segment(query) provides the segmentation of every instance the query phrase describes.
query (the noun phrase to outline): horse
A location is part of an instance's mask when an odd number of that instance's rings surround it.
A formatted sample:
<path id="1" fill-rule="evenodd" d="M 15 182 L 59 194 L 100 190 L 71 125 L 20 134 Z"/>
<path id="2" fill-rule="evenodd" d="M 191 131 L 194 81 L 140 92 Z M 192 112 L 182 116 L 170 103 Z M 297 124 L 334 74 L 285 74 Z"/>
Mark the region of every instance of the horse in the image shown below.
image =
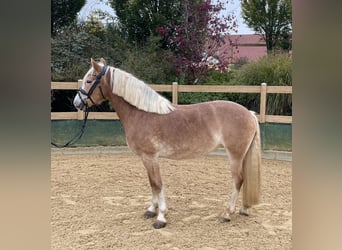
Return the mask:
<path id="1" fill-rule="evenodd" d="M 212 101 L 188 105 L 179 105 L 173 104 L 135 76 L 120 69 L 108 65 L 102 57 L 98 63 L 91 58 L 91 69 L 83 76 L 82 84 L 73 101 L 74 106 L 80 110 L 85 110 L 89 107 L 100 104 L 107 99 L 111 102 L 124 128 L 127 145 L 132 152 L 141 158 L 143 164 L 146 169 L 152 191 L 152 202 L 144 214 L 145 219 L 157 217 L 152 226 L 156 229 L 165 227 L 167 223 L 166 217 L 167 207 L 158 159 L 162 157 L 176 160 L 193 158 L 207 154 L 218 146 L 223 145 L 226 150 L 230 164 L 233 182 L 232 192 L 227 206 L 221 215 L 221 221 L 231 221 L 231 214 L 235 213 L 236 204 L 240 190 L 243 184 L 241 215 L 249 215 L 249 208 L 259 202 L 260 192 L 260 166 L 261 162 L 260 135 L 259 123 L 254 112 L 250 111 L 241 105 L 230 101 Z"/>

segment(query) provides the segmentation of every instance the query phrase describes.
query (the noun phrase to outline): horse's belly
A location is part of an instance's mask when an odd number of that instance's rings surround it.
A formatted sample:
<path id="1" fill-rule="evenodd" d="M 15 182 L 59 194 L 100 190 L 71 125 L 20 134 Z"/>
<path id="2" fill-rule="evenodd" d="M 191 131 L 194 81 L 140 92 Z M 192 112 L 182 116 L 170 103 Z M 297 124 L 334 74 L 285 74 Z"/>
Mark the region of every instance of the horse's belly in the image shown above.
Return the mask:
<path id="1" fill-rule="evenodd" d="M 178 160 L 195 158 L 207 154 L 216 148 L 216 147 L 220 144 L 213 140 L 212 142 L 205 141 L 199 144 L 190 144 L 188 143 L 176 145 L 163 145 L 160 149 L 158 154 L 160 157 Z"/>
<path id="2" fill-rule="evenodd" d="M 212 150 L 208 151 L 198 152 L 184 152 L 169 154 L 160 154 L 161 159 L 162 158 L 165 158 L 175 160 L 180 160 L 196 158 L 207 154 Z"/>

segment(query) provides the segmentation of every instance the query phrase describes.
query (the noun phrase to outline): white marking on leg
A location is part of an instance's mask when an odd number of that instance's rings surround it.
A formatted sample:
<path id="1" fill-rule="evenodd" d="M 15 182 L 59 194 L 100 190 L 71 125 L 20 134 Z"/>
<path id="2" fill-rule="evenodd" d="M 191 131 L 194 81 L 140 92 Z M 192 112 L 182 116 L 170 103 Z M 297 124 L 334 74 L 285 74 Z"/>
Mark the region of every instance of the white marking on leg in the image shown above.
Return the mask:
<path id="1" fill-rule="evenodd" d="M 237 202 L 238 195 L 239 193 L 234 184 L 233 185 L 233 189 L 230 199 L 228 203 L 228 209 L 225 209 L 221 216 L 222 216 L 223 221 L 230 221 L 231 219 L 230 215 L 234 213 L 235 212 L 236 200 Z"/>
<path id="2" fill-rule="evenodd" d="M 233 214 L 235 211 L 236 204 L 238 197 L 239 192 L 236 188 L 234 183 L 233 185 L 233 189 L 230 200 L 228 206 L 228 210 L 230 214 Z"/>
<path id="3" fill-rule="evenodd" d="M 167 211 L 167 207 L 165 199 L 164 191 L 163 187 L 162 189 L 159 195 L 158 195 L 159 197 L 158 202 L 158 206 L 159 208 L 157 220 L 162 222 L 166 223 L 166 220 L 165 215 Z"/>
<path id="4" fill-rule="evenodd" d="M 158 195 L 153 193 L 152 203 L 148 209 L 147 210 L 154 213 L 156 212 L 156 208 L 158 207 Z"/>
<path id="5" fill-rule="evenodd" d="M 248 208 L 243 207 L 243 208 L 240 209 L 239 213 L 242 215 L 248 216 L 249 215 L 249 211 Z"/>

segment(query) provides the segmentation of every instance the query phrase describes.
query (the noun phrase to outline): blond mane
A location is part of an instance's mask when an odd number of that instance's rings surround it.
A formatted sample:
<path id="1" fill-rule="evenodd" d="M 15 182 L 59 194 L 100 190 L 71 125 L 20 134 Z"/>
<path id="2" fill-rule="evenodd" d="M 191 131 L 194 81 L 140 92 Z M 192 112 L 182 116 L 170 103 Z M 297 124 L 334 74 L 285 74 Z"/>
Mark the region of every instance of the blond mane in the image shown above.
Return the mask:
<path id="1" fill-rule="evenodd" d="M 118 68 L 110 67 L 111 73 L 111 84 L 113 93 L 124 98 L 127 102 L 136 107 L 147 112 L 152 112 L 160 114 L 165 114 L 169 113 L 174 110 L 174 108 L 170 101 L 160 95 L 154 90 L 142 81 L 138 79 L 131 74 L 124 71 Z"/>

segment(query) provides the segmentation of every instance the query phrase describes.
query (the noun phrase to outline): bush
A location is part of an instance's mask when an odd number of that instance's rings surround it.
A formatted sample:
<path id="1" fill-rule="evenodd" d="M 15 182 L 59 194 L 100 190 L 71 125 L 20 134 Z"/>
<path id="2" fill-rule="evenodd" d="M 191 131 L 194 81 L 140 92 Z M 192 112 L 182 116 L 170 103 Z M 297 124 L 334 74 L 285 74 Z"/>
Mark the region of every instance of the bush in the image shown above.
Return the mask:
<path id="1" fill-rule="evenodd" d="M 279 54 L 271 54 L 266 56 L 255 62 L 249 63 L 241 67 L 236 76 L 233 84 L 242 85 L 260 85 L 264 82 L 273 86 L 292 86 L 292 59 L 285 53 L 281 53 Z M 268 94 L 267 97 L 266 114 L 275 115 L 292 115 L 292 95 L 288 94 Z M 241 94 L 237 101 L 251 110 L 259 111 L 260 101 L 260 95 L 258 94 L 253 95 L 249 94 Z"/>
<path id="2" fill-rule="evenodd" d="M 51 81 L 66 81 L 75 82 L 82 78 L 91 66 L 90 63 L 90 57 L 97 61 L 103 56 L 109 65 L 119 67 L 126 58 L 126 50 L 127 46 L 120 37 L 119 31 L 115 25 L 109 25 L 103 30 L 99 25 L 98 29 L 89 29 L 90 25 L 73 23 L 51 39 Z M 55 90 L 51 90 L 51 109 L 53 112 L 68 111 L 75 111 L 72 101 L 77 91 Z M 113 110 L 108 103 L 104 103 L 99 106 L 92 108 L 92 110 L 103 111 Z"/>
<path id="3" fill-rule="evenodd" d="M 178 103 L 181 104 L 192 104 L 202 102 L 217 100 L 229 100 L 236 99 L 235 94 L 225 93 L 218 93 L 198 92 L 180 92 L 178 95 Z M 201 85 L 229 85 L 231 80 L 234 78 L 235 72 L 234 70 L 227 72 L 222 73 L 219 71 L 212 70 L 209 73 L 203 80 Z"/>
<path id="4" fill-rule="evenodd" d="M 57 36 L 51 39 L 51 76 L 53 81 L 76 81 L 79 79 L 83 78 L 84 75 L 88 70 L 90 66 L 90 57 L 98 56 L 99 50 L 96 48 L 100 47 L 101 41 L 98 37 L 81 31 L 78 32 L 76 27 L 70 27 L 64 30 L 64 32 Z"/>
<path id="5" fill-rule="evenodd" d="M 119 31 L 117 29 L 114 25 L 108 25 L 105 30 L 103 29 L 97 32 L 92 30 L 91 34 L 88 30 L 87 25 L 83 24 L 74 24 L 64 29 L 60 34 L 59 34 L 51 39 L 51 73 L 52 81 L 76 81 L 79 79 L 83 78 L 84 74 L 90 69 L 90 57 L 98 61 L 101 57 L 105 58 L 109 65 L 117 67 L 121 65 L 124 60 L 126 60 L 126 53 L 128 46 L 120 37 Z M 105 31 L 105 37 L 103 34 Z"/>

